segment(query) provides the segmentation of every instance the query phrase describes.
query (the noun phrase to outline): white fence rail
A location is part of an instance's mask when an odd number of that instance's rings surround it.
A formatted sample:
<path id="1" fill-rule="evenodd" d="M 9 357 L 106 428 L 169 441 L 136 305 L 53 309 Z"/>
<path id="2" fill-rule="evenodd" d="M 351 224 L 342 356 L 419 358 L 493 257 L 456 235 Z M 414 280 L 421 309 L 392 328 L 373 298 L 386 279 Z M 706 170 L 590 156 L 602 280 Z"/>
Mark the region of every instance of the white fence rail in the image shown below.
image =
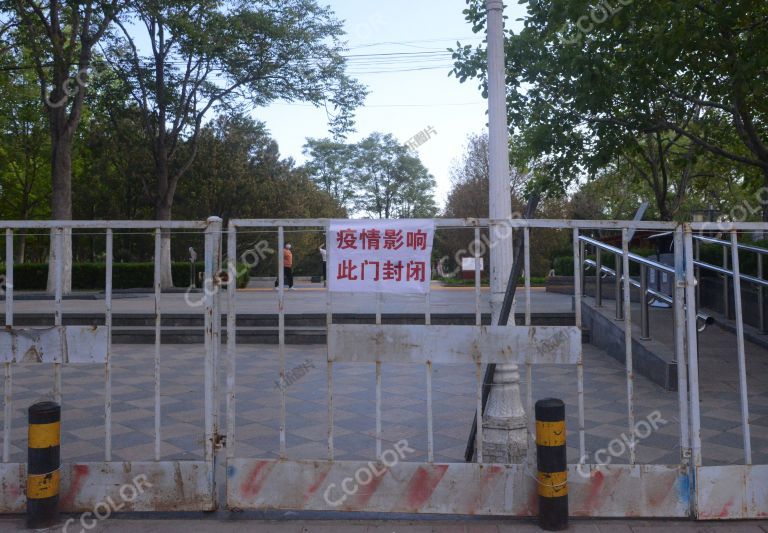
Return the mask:
<path id="1" fill-rule="evenodd" d="M 3 448 L 0 481 L 5 488 L 0 495 L 0 512 L 19 513 L 25 510 L 26 464 L 11 462 L 14 410 L 14 370 L 17 365 L 35 362 L 53 369 L 51 395 L 62 407 L 62 411 L 67 417 L 67 398 L 62 393 L 62 367 L 71 364 L 98 364 L 104 368 L 103 462 L 63 463 L 61 467 L 60 505 L 62 512 L 92 511 L 98 504 L 116 499 L 115 491 L 134 482 L 138 475 L 147 482 L 135 499 L 121 502 L 123 511 L 210 510 L 215 508 L 214 464 L 213 458 L 216 429 L 214 417 L 214 349 L 216 330 L 213 326 L 207 327 L 205 362 L 204 404 L 205 418 L 204 427 L 200 427 L 203 460 L 162 460 L 162 377 L 160 372 L 163 349 L 161 342 L 160 275 L 162 230 L 206 231 L 205 279 L 211 282 L 220 265 L 219 259 L 220 219 L 213 218 L 206 222 L 114 221 L 0 221 L 0 228 L 5 228 L 5 331 L 0 332 L 0 355 L 4 368 Z M 154 293 L 155 339 L 152 365 L 154 422 L 153 453 L 143 461 L 113 461 L 113 356 L 111 344 L 113 289 L 114 230 L 151 230 L 154 240 Z M 65 234 L 78 229 L 102 232 L 106 240 L 105 252 L 106 272 L 104 299 L 104 326 L 64 326 L 63 288 L 64 248 Z M 49 230 L 55 251 L 54 322 L 51 327 L 39 329 L 14 328 L 14 232 L 26 230 Z M 213 315 L 215 298 L 211 293 L 203 311 L 208 322 Z M 15 444 L 22 449 L 24 443 L 17 440 Z"/>
<path id="2" fill-rule="evenodd" d="M 227 488 L 225 505 L 231 508 L 521 515 L 535 515 L 536 482 L 531 478 L 532 455 L 521 465 L 482 465 L 482 423 L 477 436 L 478 464 L 435 462 L 433 364 L 466 363 L 475 367 L 478 418 L 482 393 L 482 363 L 513 363 L 525 366 L 526 412 L 533 412 L 533 366 L 543 364 L 570 364 L 577 393 L 577 447 L 582 463 L 570 465 L 572 515 L 601 517 L 634 516 L 650 517 L 753 518 L 768 514 L 768 465 L 753 465 L 748 383 L 749 371 L 741 299 L 741 280 L 755 281 L 741 274 L 737 249 L 742 232 L 768 230 L 763 223 L 720 224 L 723 246 L 730 247 L 733 284 L 740 429 L 744 452 L 743 464 L 711 466 L 703 465 L 701 396 L 713 392 L 700 387 L 696 277 L 694 234 L 714 231 L 712 225 L 619 221 L 436 219 L 437 230 L 472 229 L 476 251 L 484 228 L 504 227 L 525 237 L 524 325 L 482 327 L 480 272 L 475 271 L 475 326 L 434 326 L 429 293 L 423 299 L 425 326 L 382 325 L 381 302 L 377 299 L 375 325 L 334 324 L 335 296 L 325 292 L 326 334 L 327 454 L 312 460 L 289 457 L 287 444 L 286 387 L 279 387 L 279 432 L 269 458 L 238 453 L 237 416 L 238 357 L 237 346 L 238 291 L 234 282 L 226 283 L 226 350 L 220 354 L 223 330 L 219 289 L 224 278 L 233 281 L 238 261 L 238 232 L 250 231 L 272 232 L 282 250 L 286 231 L 308 230 L 326 233 L 326 249 L 331 253 L 329 220 L 231 220 L 225 232 L 217 217 L 204 222 L 106 221 L 0 221 L 6 237 L 5 331 L 0 333 L 0 356 L 4 369 L 3 445 L 0 483 L 9 488 L 0 497 L 0 512 L 21 512 L 24 508 L 25 464 L 11 461 L 14 405 L 14 368 L 29 361 L 52 366 L 51 395 L 66 408 L 67 398 L 62 393 L 62 366 L 73 363 L 104 366 L 104 461 L 62 464 L 62 511 L 86 510 L 108 497 L 109 488 L 131 481 L 137 474 L 147 475 L 153 486 L 124 510 L 211 510 L 217 506 L 215 475 L 217 465 L 226 466 Z M 679 427 L 679 461 L 668 464 L 638 464 L 637 456 L 636 374 L 633 335 L 632 287 L 639 285 L 630 275 L 616 276 L 620 297 L 617 317 L 623 324 L 625 392 L 628 464 L 589 464 L 585 425 L 584 361 L 581 344 L 582 304 L 586 304 L 583 270 L 587 260 L 584 246 L 609 233 L 621 241 L 615 272 L 630 273 L 630 230 L 673 231 L 674 251 L 671 340 L 677 364 L 677 400 Z M 202 460 L 165 461 L 162 454 L 163 414 L 161 363 L 163 358 L 160 268 L 163 230 L 199 231 L 205 238 L 204 306 L 205 346 L 202 374 L 204 401 L 201 434 Z M 153 291 L 154 347 L 152 362 L 154 428 L 151 456 L 141 461 L 114 461 L 112 385 L 113 364 L 112 337 L 114 230 L 152 231 L 155 263 Z M 566 231 L 571 241 L 574 261 L 574 326 L 532 326 L 530 233 L 539 229 Z M 382 364 L 410 364 L 425 376 L 427 462 L 394 461 L 384 446 Z M 76 228 L 104 232 L 106 270 L 103 326 L 64 326 L 62 284 L 64 235 Z M 53 324 L 40 330 L 14 326 L 14 234 L 28 229 L 50 231 L 56 259 Z M 340 363 L 375 365 L 375 455 L 370 462 L 338 460 L 334 418 L 334 365 Z M 277 255 L 278 360 L 281 383 L 286 379 L 286 316 L 282 254 Z M 220 396 L 226 399 L 226 459 L 218 463 Z M 362 474 L 372 479 L 352 495 L 339 489 Z M 222 274 L 221 254 L 225 234 L 228 277 Z M 225 390 L 220 394 L 218 375 L 225 372 Z"/>

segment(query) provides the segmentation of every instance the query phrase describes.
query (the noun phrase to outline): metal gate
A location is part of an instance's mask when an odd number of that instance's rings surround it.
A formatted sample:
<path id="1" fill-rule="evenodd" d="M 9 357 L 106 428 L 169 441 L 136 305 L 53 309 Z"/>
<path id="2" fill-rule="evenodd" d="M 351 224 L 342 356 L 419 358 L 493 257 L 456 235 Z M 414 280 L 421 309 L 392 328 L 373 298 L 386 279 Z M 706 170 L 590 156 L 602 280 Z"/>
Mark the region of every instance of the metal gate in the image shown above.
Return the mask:
<path id="1" fill-rule="evenodd" d="M 227 507 L 241 509 L 345 510 L 354 511 L 530 516 L 537 514 L 535 459 L 532 452 L 522 464 L 483 464 L 482 427 L 477 436 L 478 462 L 470 463 L 434 461 L 432 365 L 463 362 L 475 368 L 477 416 L 481 417 L 482 365 L 486 363 L 515 363 L 525 367 L 527 383 L 531 383 L 532 367 L 541 364 L 569 364 L 578 388 L 578 438 L 581 463 L 569 465 L 571 513 L 576 516 L 609 517 L 682 517 L 690 515 L 688 404 L 688 381 L 683 364 L 679 373 L 680 461 L 676 464 L 636 464 L 635 455 L 634 380 L 631 327 L 627 327 L 626 381 L 627 427 L 630 433 L 628 464 L 587 464 L 584 410 L 584 369 L 581 344 L 582 255 L 580 231 L 593 228 L 622 233 L 623 251 L 619 259 L 627 273 L 635 256 L 628 253 L 629 229 L 676 230 L 674 224 L 621 221 L 589 222 L 558 220 L 437 220 L 436 228 L 474 228 L 476 245 L 480 240 L 480 230 L 494 223 L 521 230 L 525 236 L 524 263 L 530 265 L 529 232 L 537 227 L 567 231 L 573 243 L 576 326 L 531 326 L 530 279 L 526 273 L 526 318 L 524 326 L 492 327 L 480 325 L 480 275 L 475 278 L 476 323 L 472 326 L 432 325 L 430 297 L 424 298 L 424 325 L 383 325 L 379 303 L 374 324 L 367 325 L 339 323 L 333 310 L 336 300 L 327 291 L 325 305 L 327 344 L 324 356 L 318 363 L 326 368 L 327 442 L 326 456 L 309 459 L 288 457 L 286 442 L 286 388 L 280 387 L 279 436 L 265 455 L 239 453 L 236 426 L 241 406 L 236 407 L 237 368 L 236 289 L 229 284 L 227 327 Z M 345 438 L 334 433 L 334 366 L 341 362 L 375 366 L 375 455 L 367 461 L 337 459 L 334 448 Z M 426 461 L 408 461 L 402 449 L 408 442 L 395 442 L 393 447 L 385 449 L 386 433 L 382 428 L 382 365 L 406 363 L 422 369 L 426 396 Z M 231 220 L 228 231 L 228 261 L 230 272 L 236 267 L 238 230 L 277 231 L 277 247 L 283 249 L 285 232 L 307 227 L 328 234 L 329 220 Z M 286 380 L 285 301 L 282 279 L 282 256 L 278 254 L 279 289 L 277 294 L 279 371 L 281 384 Z M 676 351 L 684 361 L 684 286 L 677 283 L 675 293 L 677 324 Z M 622 281 L 627 325 L 631 323 L 630 277 Z M 678 248 L 677 273 L 683 274 L 682 246 Z M 532 413 L 533 401 L 529 386 L 526 400 L 528 413 Z"/>
<path id="2" fill-rule="evenodd" d="M 744 286 L 756 287 L 760 328 L 755 332 L 761 335 L 764 322 L 763 291 L 768 284 L 763 278 L 763 257 L 768 250 L 740 243 L 739 236 L 743 237 L 753 232 L 765 233 L 765 223 L 732 223 L 725 224 L 695 223 L 686 226 L 685 232 L 687 269 L 686 276 L 688 301 L 696 301 L 695 275 L 706 270 L 720 274 L 723 280 L 725 315 L 726 325 L 731 306 L 736 344 L 735 362 L 728 351 L 719 355 L 725 373 L 736 368 L 737 383 L 734 391 L 725 382 L 726 376 L 722 376 L 718 390 L 705 386 L 704 377 L 699 375 L 699 366 L 705 373 L 711 366 L 710 361 L 700 360 L 700 348 L 695 329 L 689 324 L 689 363 L 691 370 L 691 421 L 693 462 L 695 485 L 695 512 L 698 519 L 747 519 L 768 517 L 768 466 L 763 453 L 756 462 L 753 457 L 762 450 L 753 450 L 753 441 L 759 442 L 764 433 L 752 437 L 752 428 L 764 429 L 764 421 L 759 420 L 765 408 L 761 399 L 766 391 L 757 380 L 764 372 L 761 358 L 753 355 L 748 363 L 745 335 L 746 324 L 744 300 L 742 296 Z M 704 453 L 711 444 L 702 443 L 703 417 L 709 414 L 706 409 L 713 404 L 725 404 L 727 397 L 717 396 L 717 392 L 738 395 L 738 415 L 732 418 L 740 420 L 738 428 L 731 431 L 733 438 L 742 440 L 743 461 L 721 461 L 730 464 L 704 465 Z M 708 243 L 723 248 L 723 266 L 712 265 L 700 259 L 699 243 Z M 750 254 L 756 257 L 757 270 L 754 275 L 744 274 L 740 263 Z M 757 414 L 750 415 L 750 406 Z M 728 296 L 732 289 L 732 302 Z M 750 387 L 754 391 L 750 397 Z"/>
<path id="3" fill-rule="evenodd" d="M 81 369 L 103 368 L 103 461 L 63 462 L 60 471 L 60 507 L 63 512 L 91 511 L 98 519 L 117 511 L 160 511 L 165 510 L 196 511 L 213 510 L 216 506 L 214 479 L 214 449 L 217 431 L 215 369 L 219 343 L 215 291 L 206 289 L 204 296 L 205 334 L 204 377 L 202 381 L 204 421 L 199 438 L 203 450 L 201 460 L 165 460 L 161 447 L 163 428 L 161 422 L 163 413 L 161 363 L 166 354 L 161 339 L 161 295 L 160 276 L 162 231 L 178 230 L 205 233 L 205 287 L 214 287 L 219 269 L 221 219 L 211 218 L 207 222 L 109 221 L 0 221 L 0 227 L 5 229 L 6 254 L 5 303 L 5 329 L 0 334 L 0 354 L 4 367 L 4 410 L 2 462 L 0 466 L 0 513 L 23 513 L 25 509 L 26 463 L 24 428 L 13 429 L 14 414 L 18 417 L 35 398 L 25 397 L 14 406 L 14 374 L 20 372 L 21 365 L 37 365 L 36 377 L 51 368 L 53 387 L 47 390 L 48 383 L 41 384 L 42 392 L 52 390 L 51 398 L 62 404 L 63 419 L 67 424 L 69 416 L 68 397 L 62 394 L 62 376 L 68 365 L 85 365 Z M 140 364 L 152 367 L 151 407 L 154 413 L 153 450 L 142 460 L 114 460 L 113 444 L 126 436 L 113 434 L 113 380 L 115 360 L 112 344 L 114 236 L 125 230 L 139 230 L 154 238 L 154 353 Z M 55 260 L 55 295 L 53 299 L 54 323 L 45 329 L 14 326 L 14 236 L 31 230 L 50 231 Z M 103 311 L 103 325 L 64 325 L 66 318 L 62 286 L 65 242 L 72 239 L 73 228 L 105 239 L 106 272 Z M 62 446 L 71 446 L 65 436 Z"/>
<path id="4" fill-rule="evenodd" d="M 576 388 L 577 425 L 572 442 L 578 441 L 579 462 L 569 465 L 569 487 L 572 515 L 595 517 L 638 517 L 755 518 L 768 516 L 768 465 L 753 463 L 751 428 L 757 418 L 749 414 L 750 402 L 765 390 L 748 395 L 749 372 L 742 301 L 742 281 L 757 286 L 762 309 L 763 276 L 741 273 L 738 250 L 755 251 L 737 241 L 740 232 L 765 230 L 765 224 L 729 224 L 721 228 L 730 240 L 696 235 L 713 229 L 711 225 L 618 221 L 436 219 L 438 230 L 461 228 L 474 233 L 475 260 L 480 257 L 481 230 L 497 224 L 524 235 L 525 304 L 524 325 L 495 327 L 482 324 L 480 275 L 474 276 L 474 325 L 435 324 L 429 293 L 423 301 L 422 325 L 383 323 L 380 300 L 370 324 L 354 323 L 338 311 L 339 298 L 325 292 L 323 333 L 328 338 L 322 355 L 306 361 L 325 369 L 325 384 L 319 394 L 326 399 L 324 452 L 312 458 L 290 456 L 285 385 L 287 377 L 286 310 L 281 253 L 277 257 L 277 358 L 280 388 L 275 441 L 256 448 L 238 446 L 238 422 L 249 410 L 236 403 L 236 390 L 251 376 L 238 373 L 238 315 L 237 303 L 238 235 L 250 231 L 275 232 L 278 250 L 285 244 L 285 231 L 313 231 L 325 234 L 329 252 L 329 220 L 231 220 L 226 233 L 217 217 L 203 222 L 0 221 L 6 236 L 5 330 L 0 333 L 0 355 L 4 365 L 3 461 L 0 465 L 0 512 L 23 512 L 25 505 L 25 463 L 14 459 L 25 445 L 17 424 L 14 438 L 14 377 L 21 364 L 52 368 L 52 398 L 62 402 L 64 419 L 67 415 L 67 395 L 62 393 L 63 370 L 69 365 L 103 369 L 104 405 L 103 460 L 61 464 L 61 508 L 67 512 L 88 511 L 113 500 L 124 485 L 143 485 L 134 498 L 121 502 L 121 511 L 212 510 L 218 506 L 215 483 L 216 451 L 226 442 L 226 508 L 532 516 L 537 512 L 535 457 L 532 451 L 521 465 L 483 463 L 482 424 L 477 434 L 477 462 L 438 461 L 435 447 L 434 408 L 440 406 L 433 393 L 434 365 L 464 364 L 474 376 L 473 411 L 481 417 L 482 364 L 515 363 L 525 371 L 524 383 L 532 385 L 534 367 L 550 364 L 568 365 Z M 160 364 L 164 359 L 160 279 L 162 231 L 205 232 L 205 269 L 201 311 L 205 326 L 202 384 L 201 459 L 166 459 L 162 450 L 164 424 Z M 151 451 L 144 460 L 115 460 L 113 422 L 112 272 L 115 230 L 149 231 L 154 239 L 154 351 L 147 363 L 152 369 L 151 406 L 155 417 Z M 627 464 L 607 464 L 590 459 L 585 419 L 584 356 L 581 343 L 586 265 L 595 269 L 598 292 L 602 276 L 613 273 L 616 292 L 616 318 L 624 323 L 626 393 L 614 400 L 626 402 Z M 743 464 L 707 465 L 702 452 L 702 403 L 717 393 L 701 380 L 696 275 L 703 268 L 733 279 L 740 432 L 744 450 Z M 679 460 L 660 464 L 637 461 L 636 369 L 633 348 L 633 290 L 671 303 L 674 352 L 677 363 L 677 415 L 679 427 Z M 530 263 L 530 233 L 542 229 L 567 233 L 573 249 L 575 326 L 532 326 Z M 14 326 L 14 236 L 29 229 L 52 233 L 56 278 L 52 325 L 44 329 Z M 106 273 L 102 324 L 67 324 L 62 287 L 64 243 L 73 229 L 96 232 L 105 239 Z M 338 451 L 346 436 L 336 427 L 334 368 L 338 365 L 366 365 L 375 370 L 374 454 L 367 460 L 345 459 Z M 386 387 L 382 370 L 390 365 L 409 365 L 423 376 L 426 439 L 424 458 L 411 461 L 408 442 L 388 435 L 382 417 Z M 629 252 L 631 233 L 637 230 L 672 232 L 674 241 L 674 266 L 665 266 Z M 695 240 L 716 241 L 729 252 L 731 266 L 714 266 L 700 261 Z M 646 274 L 652 269 L 673 276 L 672 294 L 663 295 L 646 286 Z M 219 376 L 226 378 L 226 440 L 219 434 Z M 222 323 L 219 288 L 226 284 L 226 357 L 220 359 Z M 619 236 L 620 246 L 606 244 L 593 235 L 596 230 Z M 647 336 L 648 320 L 645 297 L 640 309 L 641 339 Z M 227 270 L 221 264 L 222 235 L 227 235 Z M 532 387 L 526 386 L 526 412 L 533 412 Z M 600 254 L 614 255 L 614 269 L 607 267 Z M 639 265 L 640 279 L 632 278 L 633 265 Z M 533 440 L 529 422 L 529 451 Z"/>

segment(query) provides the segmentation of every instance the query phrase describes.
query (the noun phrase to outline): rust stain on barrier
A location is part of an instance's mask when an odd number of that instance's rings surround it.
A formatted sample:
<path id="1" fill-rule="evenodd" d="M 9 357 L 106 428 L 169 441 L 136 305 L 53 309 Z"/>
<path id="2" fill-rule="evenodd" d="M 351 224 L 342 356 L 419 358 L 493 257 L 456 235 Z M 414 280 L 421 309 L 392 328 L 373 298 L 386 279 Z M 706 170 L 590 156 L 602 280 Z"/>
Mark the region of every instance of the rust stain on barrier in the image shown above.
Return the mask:
<path id="1" fill-rule="evenodd" d="M 7 326 L 0 333 L 0 362 L 15 363 L 105 363 L 108 340 L 108 328 L 104 326 L 56 326 L 48 328 L 34 328 L 24 329 Z"/>
<path id="2" fill-rule="evenodd" d="M 727 465 L 723 466 L 696 467 L 697 484 L 696 489 L 698 518 L 712 520 L 735 519 L 748 519 L 765 517 L 768 512 L 768 465 Z"/>
<path id="3" fill-rule="evenodd" d="M 576 364 L 581 352 L 581 329 L 571 326 L 507 326 L 503 327 L 423 325 L 378 325 L 328 324 L 328 356 L 330 362 L 366 362 L 425 363 L 429 360 L 439 364 L 482 363 Z"/>
<path id="4" fill-rule="evenodd" d="M 330 489 L 333 502 L 344 495 L 340 484 L 347 478 L 358 481 L 355 476 L 363 469 L 371 469 L 371 463 L 351 461 L 312 461 L 234 459 L 228 460 L 228 506 L 241 509 L 324 510 L 518 516 L 533 516 L 536 512 L 536 481 L 530 476 L 526 465 L 486 465 L 470 463 L 399 463 L 387 469 L 375 467 L 373 479 L 364 484 L 352 483 L 354 492 L 336 504 L 323 498 Z M 689 515 L 689 487 L 687 470 L 676 467 L 653 465 L 570 465 L 569 470 L 569 487 L 572 516 L 613 517 L 639 516 L 648 517 L 684 517 Z M 589 469 L 589 476 L 584 478 L 583 469 Z"/>

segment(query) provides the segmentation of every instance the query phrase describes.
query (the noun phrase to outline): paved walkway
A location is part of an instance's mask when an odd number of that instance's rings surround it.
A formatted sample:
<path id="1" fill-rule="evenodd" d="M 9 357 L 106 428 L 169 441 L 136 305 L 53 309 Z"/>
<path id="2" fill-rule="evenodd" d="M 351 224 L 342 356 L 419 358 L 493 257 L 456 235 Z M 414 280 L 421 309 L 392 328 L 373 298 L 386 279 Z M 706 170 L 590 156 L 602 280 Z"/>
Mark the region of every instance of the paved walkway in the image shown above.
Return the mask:
<path id="1" fill-rule="evenodd" d="M 161 354 L 162 454 L 164 459 L 197 459 L 201 457 L 203 412 L 202 379 L 203 346 L 199 345 L 165 345 Z M 240 346 L 237 359 L 237 457 L 277 457 L 279 420 L 278 351 L 275 345 Z M 147 460 L 153 457 L 153 347 L 117 345 L 113 355 L 113 460 Z M 325 351 L 323 346 L 287 346 L 287 370 L 306 368 L 286 391 L 288 457 L 298 459 L 326 459 L 327 399 Z M 104 413 L 103 366 L 64 367 L 62 457 L 64 461 L 103 461 Z M 374 459 L 375 439 L 374 365 L 365 364 L 335 364 L 334 369 L 334 427 L 337 459 Z M 628 433 L 624 366 L 588 344 L 585 348 L 585 407 L 586 447 L 592 463 L 596 452 Z M 435 365 L 433 379 L 435 452 L 437 461 L 461 462 L 474 411 L 475 391 L 474 367 L 463 365 Z M 425 372 L 421 365 L 383 365 L 383 440 L 389 444 L 405 437 L 416 451 L 411 460 L 426 459 L 426 423 Z M 635 385 L 637 421 L 657 411 L 665 422 L 652 435 L 638 444 L 639 463 L 679 463 L 679 413 L 676 393 L 664 391 L 646 379 L 638 376 Z M 704 464 L 739 463 L 742 458 L 737 406 L 718 397 L 726 392 L 707 392 L 705 399 Z M 566 400 L 570 463 L 578 461 L 576 372 L 573 367 L 538 366 L 533 373 L 533 399 L 556 396 Z M 39 366 L 17 366 L 14 377 L 13 461 L 25 461 L 26 440 L 25 409 L 50 390 L 52 373 L 41 373 Z M 768 404 L 766 393 L 753 397 L 753 448 L 755 464 L 768 464 L 768 419 L 760 408 Z M 717 390 L 720 373 L 702 372 L 703 391 Z M 617 456 L 610 461 L 627 462 L 626 449 L 614 443 Z"/>
<path id="2" fill-rule="evenodd" d="M 698 348 L 701 410 L 702 449 L 704 465 L 743 463 L 743 437 L 739 396 L 738 360 L 735 334 L 716 325 L 711 325 L 698 335 Z M 745 346 L 749 415 L 754 464 L 768 464 L 768 349 L 747 340 Z M 673 358 L 674 348 L 673 309 L 650 308 L 650 334 L 653 341 L 664 345 Z M 634 339 L 640 339 L 640 311 L 637 303 L 633 308 L 632 322 Z M 657 396 L 660 401 L 669 397 L 669 393 L 661 394 L 660 390 Z M 607 301 L 603 304 L 609 309 L 613 309 L 614 301 Z M 587 303 L 593 302 L 593 298 L 585 298 Z M 623 322 L 618 323 L 623 329 Z M 748 327 L 755 334 L 754 328 Z"/>
<path id="3" fill-rule="evenodd" d="M 699 336 L 704 464 L 731 464 L 743 461 L 734 335 L 712 326 Z M 201 452 L 203 410 L 202 385 L 203 345 L 163 345 L 161 350 L 162 452 L 164 459 L 200 458 Z M 276 457 L 279 424 L 278 351 L 275 345 L 240 345 L 237 360 L 237 455 L 243 457 Z M 153 347 L 144 345 L 116 345 L 113 349 L 113 459 L 118 460 L 152 459 L 153 446 Z M 288 387 L 286 394 L 289 458 L 326 459 L 327 407 L 326 367 L 324 346 L 287 346 L 286 371 L 305 367 L 309 370 Z M 63 396 L 64 461 L 103 460 L 104 382 L 103 366 L 65 366 Z M 626 380 L 623 364 L 591 346 L 585 346 L 585 408 L 586 448 L 590 456 L 630 431 L 627 423 Z M 336 458 L 370 460 L 374 455 L 374 365 L 338 364 L 334 365 Z M 434 376 L 435 458 L 439 461 L 461 461 L 474 411 L 476 377 L 472 366 L 435 365 Z M 383 438 L 389 443 L 406 437 L 418 451 L 413 460 L 426 457 L 426 408 L 424 367 L 383 364 Z M 667 423 L 638 445 L 639 463 L 679 463 L 679 411 L 676 393 L 666 392 L 639 375 L 636 379 L 636 420 L 641 420 L 657 410 Z M 768 465 L 768 350 L 747 343 L 747 363 L 754 463 Z M 26 447 L 26 407 L 50 391 L 53 371 L 42 367 L 18 365 L 14 373 L 13 461 L 23 461 Z M 568 405 L 569 461 L 578 462 L 576 369 L 569 367 L 539 366 L 533 373 L 533 400 L 548 396 L 562 397 Z M 432 296 L 433 310 L 472 312 L 475 306 L 472 289 L 435 290 Z M 325 292 L 318 288 L 287 292 L 287 312 L 300 307 L 310 312 L 324 312 Z M 273 312 L 277 297 L 272 289 L 239 292 L 239 310 Z M 570 311 L 570 297 L 533 290 L 532 310 Z M 671 342 L 670 311 L 652 311 L 652 335 L 659 340 Z M 384 312 L 419 312 L 424 302 L 420 297 L 404 303 L 385 297 Z M 376 310 L 368 295 L 351 295 L 333 306 L 347 306 L 350 311 Z M 120 301 L 136 306 L 141 313 L 151 309 L 152 301 L 144 296 Z M 98 301 L 70 300 L 65 303 L 72 311 L 104 304 Z M 168 309 L 184 308 L 183 295 L 163 295 Z M 41 310 L 41 302 L 18 301 L 17 310 Z M 626 463 L 626 450 L 610 460 Z M 517 311 L 524 309 L 524 296 L 521 292 Z M 223 394 L 224 380 L 222 363 L 221 388 Z M 525 382 L 520 393 L 526 397 Z"/>

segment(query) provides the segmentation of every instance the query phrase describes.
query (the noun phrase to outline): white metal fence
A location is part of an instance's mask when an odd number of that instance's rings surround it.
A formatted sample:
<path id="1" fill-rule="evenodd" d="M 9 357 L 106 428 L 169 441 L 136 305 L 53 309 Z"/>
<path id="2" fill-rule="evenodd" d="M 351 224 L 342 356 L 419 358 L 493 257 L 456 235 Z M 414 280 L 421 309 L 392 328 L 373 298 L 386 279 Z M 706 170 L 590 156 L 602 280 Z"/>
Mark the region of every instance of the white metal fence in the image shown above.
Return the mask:
<path id="1" fill-rule="evenodd" d="M 475 275 L 475 326 L 433 326 L 429 293 L 424 298 L 424 325 L 384 325 L 378 302 L 374 325 L 344 324 L 334 322 L 336 298 L 329 291 L 325 294 L 327 431 L 326 453 L 310 460 L 289 457 L 287 445 L 286 390 L 280 386 L 278 437 L 268 458 L 238 452 L 237 405 L 237 290 L 234 281 L 238 259 L 238 234 L 250 230 L 276 232 L 278 251 L 284 247 L 286 229 L 327 232 L 329 220 L 232 220 L 223 232 L 220 219 L 212 218 L 205 222 L 0 222 L 6 233 L 6 329 L 0 337 L 5 372 L 2 483 L 11 488 L 0 497 L 0 512 L 18 512 L 24 509 L 24 463 L 11 463 L 14 368 L 30 353 L 41 354 L 36 363 L 53 366 L 53 394 L 66 407 L 67 398 L 61 395 L 61 365 L 87 363 L 104 365 L 104 462 L 62 465 L 62 491 L 65 511 L 85 510 L 108 496 L 108 487 L 128 482 L 138 473 L 146 474 L 154 485 L 125 510 L 209 510 L 218 505 L 214 480 L 219 433 L 219 371 L 225 372 L 226 456 L 219 464 L 226 465 L 226 506 L 232 508 L 519 515 L 535 515 L 536 495 L 532 453 L 521 465 L 483 465 L 483 424 L 476 435 L 477 463 L 435 463 L 433 408 L 433 365 L 463 363 L 475 369 L 476 415 L 482 420 L 482 364 L 515 363 L 524 367 L 526 413 L 533 413 L 533 367 L 543 364 L 570 364 L 577 392 L 577 435 L 580 464 L 569 465 L 571 513 L 578 516 L 614 516 L 726 518 L 752 518 L 768 514 L 768 465 L 752 465 L 747 362 L 741 301 L 741 278 L 736 246 L 740 232 L 765 231 L 766 224 L 686 224 L 622 221 L 525 220 L 436 220 L 438 230 L 471 228 L 478 243 L 482 228 L 501 227 L 519 231 L 525 240 L 524 325 L 511 327 L 481 326 L 480 272 Z M 205 317 L 203 456 L 201 461 L 163 461 L 161 452 L 162 416 L 160 363 L 162 359 L 160 267 L 162 230 L 175 229 L 205 232 Z M 153 368 L 154 454 L 145 461 L 113 462 L 111 357 L 113 233 L 115 229 L 152 230 L 155 241 L 154 305 L 155 331 Z M 679 429 L 679 460 L 669 464 L 638 464 L 637 457 L 632 291 L 644 281 L 645 270 L 654 266 L 629 253 L 630 233 L 639 230 L 674 232 L 673 294 L 667 295 L 672 307 L 673 344 L 677 367 L 677 414 Z M 739 409 L 745 458 L 742 465 L 705 466 L 702 458 L 701 399 L 700 381 L 697 338 L 701 310 L 697 309 L 694 251 L 694 235 L 716 229 L 730 236 L 739 383 Z M 596 231 L 620 235 L 621 247 L 609 251 L 617 257 L 614 273 L 620 296 L 616 301 L 624 332 L 626 391 L 627 464 L 590 464 L 585 425 L 584 362 L 581 341 L 584 267 L 597 265 L 586 258 L 590 246 L 605 249 L 597 240 Z M 62 326 L 61 250 L 64 231 L 75 228 L 105 231 L 107 269 L 103 327 Z M 32 228 L 52 231 L 57 254 L 53 329 L 30 331 L 14 327 L 13 232 Z M 574 326 L 532 326 L 530 267 L 530 231 L 543 229 L 569 232 L 574 260 Z M 375 366 L 375 455 L 369 462 L 337 459 L 334 421 L 334 365 L 341 362 Z M 423 373 L 426 396 L 426 462 L 412 462 L 385 447 L 386 429 L 382 423 L 382 364 L 406 363 Z M 278 353 L 281 383 L 286 380 L 286 317 L 282 256 L 278 253 Z M 219 287 L 226 282 L 226 353 L 221 358 L 222 323 Z M 351 478 L 358 488 L 341 503 L 333 495 Z M 629 275 L 632 261 L 644 266 L 640 282 Z M 227 277 L 222 274 L 221 246 L 226 234 Z M 647 332 L 647 310 L 641 310 L 642 332 Z"/>
<path id="2" fill-rule="evenodd" d="M 0 512 L 23 512 L 25 508 L 26 464 L 11 461 L 14 411 L 14 369 L 21 364 L 39 364 L 38 374 L 53 366 L 53 387 L 41 386 L 40 394 L 44 395 L 50 390 L 54 399 L 62 405 L 63 416 L 67 417 L 67 397 L 62 395 L 62 367 L 71 364 L 94 364 L 103 366 L 104 405 L 103 412 L 103 462 L 62 463 L 60 498 L 62 512 L 92 511 L 98 504 L 117 498 L 115 491 L 140 476 L 149 481 L 130 501 L 122 501 L 121 511 L 190 510 L 199 511 L 215 509 L 214 468 L 213 458 L 216 437 L 215 382 L 217 331 L 214 320 L 216 299 L 213 292 L 207 292 L 204 309 L 206 326 L 203 393 L 204 397 L 204 425 L 200 429 L 203 460 L 162 460 L 162 390 L 161 361 L 164 356 L 161 340 L 161 292 L 160 275 L 162 230 L 196 231 L 205 234 L 205 280 L 211 285 L 220 267 L 219 256 L 221 219 L 211 218 L 207 222 L 109 221 L 0 221 L 0 227 L 5 229 L 6 249 L 5 330 L 0 333 L 0 357 L 4 361 L 3 461 L 0 465 L 0 482 L 4 488 L 0 496 Z M 154 356 L 151 363 L 153 384 L 152 403 L 154 414 L 153 453 L 140 461 L 115 461 L 113 457 L 113 432 L 113 361 L 112 342 L 114 233 L 121 230 L 140 230 L 152 233 L 154 240 Z M 28 230 L 50 230 L 55 254 L 54 324 L 47 330 L 14 327 L 14 233 Z M 105 254 L 104 326 L 64 326 L 63 286 L 64 238 L 75 229 L 103 233 L 106 239 Z M 13 444 L 24 450 L 25 440 L 18 438 Z"/>

